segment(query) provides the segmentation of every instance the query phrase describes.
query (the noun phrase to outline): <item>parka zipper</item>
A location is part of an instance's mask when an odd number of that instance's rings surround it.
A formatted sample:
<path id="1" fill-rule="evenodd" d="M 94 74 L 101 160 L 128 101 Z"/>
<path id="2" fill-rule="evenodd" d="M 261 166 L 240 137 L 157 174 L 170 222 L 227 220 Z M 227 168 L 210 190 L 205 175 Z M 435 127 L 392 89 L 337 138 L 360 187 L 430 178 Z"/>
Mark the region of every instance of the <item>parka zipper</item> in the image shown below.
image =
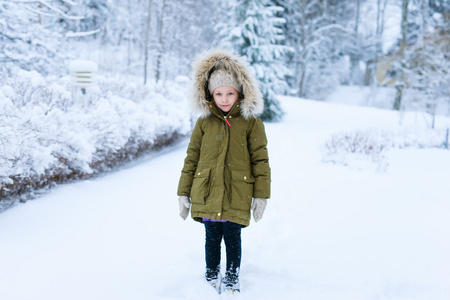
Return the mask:
<path id="1" fill-rule="evenodd" d="M 231 125 L 227 119 L 227 116 L 224 116 L 224 118 L 229 127 L 231 127 Z"/>

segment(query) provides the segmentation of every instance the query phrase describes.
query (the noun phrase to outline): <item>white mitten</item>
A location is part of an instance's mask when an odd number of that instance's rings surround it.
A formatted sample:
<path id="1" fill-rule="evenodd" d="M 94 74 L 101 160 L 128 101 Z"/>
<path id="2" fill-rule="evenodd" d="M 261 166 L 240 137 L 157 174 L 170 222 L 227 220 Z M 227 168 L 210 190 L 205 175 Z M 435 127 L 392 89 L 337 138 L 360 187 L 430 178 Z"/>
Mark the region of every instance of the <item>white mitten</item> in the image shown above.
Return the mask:
<path id="1" fill-rule="evenodd" d="M 251 208 L 253 211 L 253 215 L 255 222 L 257 222 L 262 219 L 265 208 L 267 204 L 267 199 L 263 198 L 254 198 L 253 201 Z"/>
<path id="2" fill-rule="evenodd" d="M 190 204 L 191 206 L 189 197 L 185 196 L 179 196 L 179 209 L 181 218 L 184 220 L 186 219 L 189 213 L 190 206 Z"/>

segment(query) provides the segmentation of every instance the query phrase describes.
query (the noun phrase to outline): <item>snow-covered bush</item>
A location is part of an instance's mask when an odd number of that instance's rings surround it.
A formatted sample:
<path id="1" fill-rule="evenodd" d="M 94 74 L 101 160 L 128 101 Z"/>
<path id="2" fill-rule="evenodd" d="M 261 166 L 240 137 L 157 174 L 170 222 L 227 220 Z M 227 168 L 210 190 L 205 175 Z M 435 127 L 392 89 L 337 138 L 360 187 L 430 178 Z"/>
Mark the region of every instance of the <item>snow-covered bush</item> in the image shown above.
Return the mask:
<path id="1" fill-rule="evenodd" d="M 192 127 L 184 87 L 176 83 L 171 84 L 167 87 L 136 84 L 134 80 L 118 79 L 99 77 L 97 86 L 88 88 L 88 93 L 84 96 L 80 90 L 72 85 L 70 78 L 45 79 L 35 71 L 29 72 L 20 70 L 14 78 L 3 78 L 0 82 L 0 198 L 23 195 L 43 187 L 50 186 L 55 183 L 86 177 L 118 166 L 141 155 L 147 151 L 170 143 L 189 132 Z"/>
<path id="2" fill-rule="evenodd" d="M 331 135 L 322 147 L 323 161 L 337 164 L 341 164 L 355 168 L 374 168 L 378 171 L 385 172 L 388 166 L 388 157 L 387 153 L 390 148 L 404 148 L 408 147 L 425 148 L 439 148 L 444 146 L 445 138 L 445 134 L 444 130 L 419 129 L 413 130 L 392 130 L 368 129 L 349 132 L 342 132 Z"/>
<path id="3" fill-rule="evenodd" d="M 361 164 L 365 165 L 373 163 L 382 169 L 386 161 L 386 146 L 383 142 L 379 132 L 372 130 L 368 131 L 362 131 L 346 132 L 334 134 L 328 139 L 323 147 L 324 161 L 329 162 L 352 166 L 361 167 Z"/>

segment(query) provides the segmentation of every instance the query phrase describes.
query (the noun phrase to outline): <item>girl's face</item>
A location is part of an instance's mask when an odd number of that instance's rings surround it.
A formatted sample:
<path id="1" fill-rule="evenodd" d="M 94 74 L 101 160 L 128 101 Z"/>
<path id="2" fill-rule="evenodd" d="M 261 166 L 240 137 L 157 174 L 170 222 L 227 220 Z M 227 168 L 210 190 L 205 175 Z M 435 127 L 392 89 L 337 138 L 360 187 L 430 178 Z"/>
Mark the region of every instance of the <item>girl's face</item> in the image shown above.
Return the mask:
<path id="1" fill-rule="evenodd" d="M 221 110 L 225 112 L 229 112 L 235 103 L 238 99 L 239 95 L 236 89 L 232 87 L 226 86 L 222 86 L 217 88 L 213 91 L 213 98 L 216 104 Z"/>

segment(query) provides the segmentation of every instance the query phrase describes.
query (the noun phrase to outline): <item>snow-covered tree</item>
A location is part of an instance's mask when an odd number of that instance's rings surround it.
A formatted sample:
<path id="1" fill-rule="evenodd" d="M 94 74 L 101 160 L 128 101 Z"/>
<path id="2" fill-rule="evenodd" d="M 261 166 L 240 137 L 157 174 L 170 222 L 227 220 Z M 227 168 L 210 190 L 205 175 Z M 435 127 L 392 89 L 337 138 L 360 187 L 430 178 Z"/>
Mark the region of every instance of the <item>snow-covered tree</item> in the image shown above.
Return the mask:
<path id="1" fill-rule="evenodd" d="M 167 73 L 172 77 L 182 74 L 188 74 L 190 70 L 190 65 L 197 54 L 207 48 L 209 48 L 213 45 L 216 38 L 214 28 L 215 25 L 222 16 L 220 12 L 224 4 L 220 1 L 200 0 L 184 0 L 180 1 L 167 1 L 166 17 L 168 20 L 164 22 L 166 28 L 163 32 L 164 37 L 163 41 L 167 50 L 165 53 L 165 68 Z"/>
<path id="2" fill-rule="evenodd" d="M 388 0 L 377 0 L 376 5 L 376 18 L 375 33 L 369 34 L 367 39 L 368 41 L 366 49 L 366 53 L 365 58 L 366 68 L 364 81 L 365 85 L 376 85 L 376 72 L 379 60 L 383 54 L 383 42 L 382 38 L 385 28 L 385 19 Z"/>
<path id="3" fill-rule="evenodd" d="M 409 0 L 402 0 L 402 6 L 401 29 L 401 38 L 399 44 L 399 49 L 398 53 L 399 59 L 399 65 L 397 68 L 396 92 L 396 96 L 393 107 L 394 110 L 400 110 L 402 100 L 403 96 L 403 90 L 405 83 L 405 71 L 407 67 L 407 61 L 405 56 L 405 52 L 407 44 L 408 19 Z"/>
<path id="4" fill-rule="evenodd" d="M 413 0 L 401 0 L 402 13 L 401 34 L 396 50 L 398 60 L 395 65 L 396 69 L 396 96 L 393 109 L 400 110 L 406 100 L 408 104 L 412 102 L 421 109 L 434 115 L 438 103 L 446 102 L 441 99 L 449 99 L 449 58 L 450 45 L 449 38 L 450 30 L 449 19 L 450 3 L 443 1 Z"/>
<path id="5" fill-rule="evenodd" d="M 360 10 L 361 4 L 361 0 L 355 0 L 355 14 L 353 31 L 352 38 L 353 36 L 353 41 L 350 54 L 350 62 L 351 66 L 350 75 L 350 85 L 361 85 L 362 79 L 360 67 L 361 55 L 361 44 L 359 36 L 360 16 L 361 8 Z"/>
<path id="6" fill-rule="evenodd" d="M 261 118 L 267 121 L 274 121 L 278 120 L 282 117 L 283 113 L 276 95 L 278 93 L 286 93 L 288 86 L 286 80 L 289 72 L 283 62 L 286 54 L 289 50 L 286 46 L 281 44 L 284 40 L 284 36 L 280 26 L 285 20 L 275 15 L 283 8 L 273 5 L 269 0 L 238 0 L 231 7 L 229 16 L 226 23 L 222 23 L 218 26 L 223 45 L 233 48 L 241 55 L 247 58 L 250 64 L 253 68 L 256 76 L 259 81 L 265 104 L 265 108 Z"/>
<path id="7" fill-rule="evenodd" d="M 172 79 L 181 74 L 187 75 L 190 70 L 190 65 L 196 54 L 211 46 L 215 38 L 213 29 L 215 20 L 218 15 L 217 10 L 221 8 L 219 4 L 209 0 L 183 0 L 179 1 L 157 0 L 152 0 L 152 21 L 149 40 L 149 74 L 154 74 L 154 81 L 164 83 L 168 79 Z"/>
<path id="8" fill-rule="evenodd" d="M 54 1 L 0 1 L 0 62 L 0 67 L 3 72 L 9 72 L 13 66 L 28 70 L 36 70 L 43 74 L 60 74 L 64 63 L 70 56 L 70 46 L 66 41 L 66 37 L 76 37 L 96 34 L 104 29 L 107 16 L 107 0 L 89 1 L 85 0 L 76 2 L 70 1 Z"/>
<path id="9" fill-rule="evenodd" d="M 58 51 L 61 47 L 61 34 L 56 31 L 52 31 L 42 24 L 42 20 L 34 10 L 29 9 L 30 4 L 24 3 L 17 3 L 10 1 L 0 1 L 0 72 L 4 73 L 8 73 L 15 67 L 23 68 L 28 70 L 33 69 L 45 74 L 57 70 L 57 65 L 64 59 L 64 54 Z M 36 3 L 34 3 L 35 9 L 37 9 Z"/>
<path id="10" fill-rule="evenodd" d="M 450 81 L 450 41 L 449 37 L 450 29 L 449 18 L 450 4 L 446 3 L 447 7 L 438 5 L 432 1 L 417 0 L 412 2 L 409 11 L 409 19 L 406 34 L 406 45 L 403 50 L 404 54 L 403 62 L 400 66 L 400 73 L 405 74 L 403 78 L 403 87 L 408 88 L 411 92 L 405 97 L 401 94 L 397 99 L 399 102 L 394 109 L 399 109 L 403 98 L 409 102 L 413 101 L 420 105 L 426 112 L 430 113 L 434 116 L 436 112 L 436 106 L 444 104 L 449 105 L 450 93 L 449 85 Z M 434 120 L 430 126 L 434 127 Z M 444 5 L 444 1 L 439 3 Z"/>
<path id="11" fill-rule="evenodd" d="M 351 31 L 341 24 L 348 16 L 347 10 L 349 6 L 340 1 L 304 0 L 281 0 L 276 1 L 286 9 L 282 15 L 286 20 L 284 28 L 286 36 L 286 45 L 290 46 L 295 51 L 288 56 L 287 62 L 290 69 L 294 70 L 294 76 L 291 82 L 291 86 L 298 96 L 303 97 L 310 97 L 314 99 L 321 99 L 332 89 L 339 84 L 339 78 L 343 68 L 336 65 L 339 63 L 339 56 L 346 52 Z"/>

